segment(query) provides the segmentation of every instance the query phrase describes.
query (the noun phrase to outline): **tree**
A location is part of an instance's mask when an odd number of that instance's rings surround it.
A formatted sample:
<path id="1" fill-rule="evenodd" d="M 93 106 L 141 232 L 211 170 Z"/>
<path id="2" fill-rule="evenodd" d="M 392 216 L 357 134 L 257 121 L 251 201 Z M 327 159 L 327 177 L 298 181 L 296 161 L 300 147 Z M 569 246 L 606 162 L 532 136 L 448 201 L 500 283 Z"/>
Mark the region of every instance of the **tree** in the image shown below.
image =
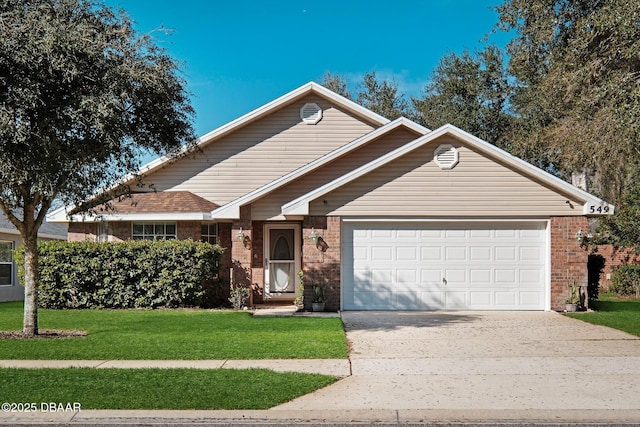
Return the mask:
<path id="1" fill-rule="evenodd" d="M 139 169 L 141 151 L 177 154 L 182 144 L 195 140 L 190 122 L 193 114 L 177 64 L 146 35 L 137 35 L 126 15 L 89 0 L 4 0 L 0 5 L 0 187 L 0 208 L 20 233 L 24 243 L 25 257 L 25 304 L 23 334 L 37 335 L 37 286 L 38 280 L 37 233 L 54 199 L 83 208 L 92 195 L 106 188 L 112 189 L 107 194 L 123 194 L 129 190 L 124 178 Z"/>
<path id="2" fill-rule="evenodd" d="M 326 71 L 323 77 L 322 84 L 324 87 L 352 101 L 352 96 L 348 89 L 348 86 L 346 80 L 338 74 L 332 74 L 328 71 Z"/>
<path id="3" fill-rule="evenodd" d="M 404 97 L 404 94 L 399 92 L 398 85 L 392 81 L 378 81 L 375 71 L 364 74 L 363 83 L 359 88 L 356 99 L 357 103 L 374 112 L 390 120 L 393 120 L 402 116 L 407 116 L 409 113 L 409 104 Z"/>
<path id="4" fill-rule="evenodd" d="M 637 144 L 640 128 L 640 58 L 637 53 L 640 49 L 640 3 L 635 0 L 509 0 L 497 9 L 500 15 L 499 29 L 514 30 L 516 35 L 507 47 L 510 57 L 509 68 L 516 80 L 516 91 L 513 98 L 513 107 L 520 121 L 520 131 L 514 135 L 515 144 L 524 150 L 531 149 L 537 153 L 547 153 L 555 167 L 569 174 L 573 170 L 593 170 L 593 188 L 614 204 L 621 200 L 630 178 L 640 161 L 640 151 Z"/>
<path id="5" fill-rule="evenodd" d="M 423 98 L 411 98 L 416 111 L 416 119 L 424 125 L 433 129 L 448 123 L 455 125 L 493 144 L 500 145 L 511 123 L 511 117 L 508 111 L 510 88 L 508 77 L 501 52 L 496 46 L 490 46 L 474 55 L 466 51 L 461 55 L 450 53 L 441 59 L 424 91 Z"/>

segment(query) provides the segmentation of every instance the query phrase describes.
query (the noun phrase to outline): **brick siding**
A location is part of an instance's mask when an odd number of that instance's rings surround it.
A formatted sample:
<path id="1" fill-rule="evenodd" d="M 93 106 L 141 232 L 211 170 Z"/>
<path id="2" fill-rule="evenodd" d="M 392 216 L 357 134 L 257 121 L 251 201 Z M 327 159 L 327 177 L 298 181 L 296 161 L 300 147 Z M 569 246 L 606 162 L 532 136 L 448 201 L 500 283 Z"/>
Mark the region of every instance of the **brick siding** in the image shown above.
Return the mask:
<path id="1" fill-rule="evenodd" d="M 303 257 L 302 262 L 305 279 L 305 309 L 311 309 L 311 304 L 313 297 L 310 283 L 325 283 L 326 310 L 336 311 L 340 309 L 340 217 L 332 217 L 312 216 L 306 218 L 303 224 Z M 319 237 L 315 243 L 309 238 L 312 228 Z"/>
<path id="2" fill-rule="evenodd" d="M 589 252 L 586 247 L 581 247 L 575 236 L 578 230 L 582 229 L 584 233 L 588 228 L 587 217 L 552 217 L 550 221 L 551 245 L 551 310 L 563 311 L 568 293 L 568 287 L 574 280 L 580 285 L 587 285 L 587 264 Z"/>
<path id="3" fill-rule="evenodd" d="M 602 292 L 607 292 L 611 284 L 611 277 L 616 268 L 622 265 L 633 264 L 640 264 L 640 254 L 636 254 L 634 249 L 622 247 L 616 247 L 612 245 L 599 245 L 592 249 L 591 256 L 602 256 L 604 264 L 599 276 L 599 291 Z M 594 281 L 598 279 L 594 277 Z"/>

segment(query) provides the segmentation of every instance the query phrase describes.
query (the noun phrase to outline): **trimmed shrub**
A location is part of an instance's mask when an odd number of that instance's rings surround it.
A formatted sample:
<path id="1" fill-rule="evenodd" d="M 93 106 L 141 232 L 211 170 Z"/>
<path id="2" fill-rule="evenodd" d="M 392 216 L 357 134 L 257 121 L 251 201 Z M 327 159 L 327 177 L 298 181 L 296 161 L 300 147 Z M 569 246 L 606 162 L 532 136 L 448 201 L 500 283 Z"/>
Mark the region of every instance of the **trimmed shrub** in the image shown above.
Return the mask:
<path id="1" fill-rule="evenodd" d="M 75 242 L 48 241 L 38 243 L 40 280 L 39 285 L 39 305 L 44 308 L 148 308 L 198 306 L 206 299 L 203 283 L 216 274 L 216 262 L 221 256 L 222 248 L 217 245 L 189 240 L 161 240 L 153 241 L 142 240 L 117 243 Z M 20 280 L 24 278 L 24 255 L 22 251 L 16 251 Z"/>
<path id="2" fill-rule="evenodd" d="M 640 265 L 622 265 L 614 270 L 611 280 L 610 290 L 621 296 L 636 295 L 638 288 L 640 285 Z"/>

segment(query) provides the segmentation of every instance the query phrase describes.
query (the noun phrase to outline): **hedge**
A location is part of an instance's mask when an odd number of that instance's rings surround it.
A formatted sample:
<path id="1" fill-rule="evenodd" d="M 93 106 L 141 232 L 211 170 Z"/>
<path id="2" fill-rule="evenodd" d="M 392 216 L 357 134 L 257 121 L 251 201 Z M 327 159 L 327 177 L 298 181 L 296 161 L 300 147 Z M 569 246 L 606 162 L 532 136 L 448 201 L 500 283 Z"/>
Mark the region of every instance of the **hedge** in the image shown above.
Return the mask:
<path id="1" fill-rule="evenodd" d="M 640 265 L 621 265 L 613 272 L 611 280 L 610 290 L 621 296 L 636 295 L 640 286 Z"/>
<path id="2" fill-rule="evenodd" d="M 68 308 L 148 308 L 198 306 L 205 299 L 203 283 L 215 275 L 217 262 L 222 253 L 222 248 L 217 245 L 189 240 L 163 240 L 151 241 L 142 240 L 111 243 L 50 241 L 38 243 L 40 280 L 38 301 L 40 307 L 57 309 Z M 24 284 L 24 252 L 19 250 L 15 252 L 20 281 Z"/>

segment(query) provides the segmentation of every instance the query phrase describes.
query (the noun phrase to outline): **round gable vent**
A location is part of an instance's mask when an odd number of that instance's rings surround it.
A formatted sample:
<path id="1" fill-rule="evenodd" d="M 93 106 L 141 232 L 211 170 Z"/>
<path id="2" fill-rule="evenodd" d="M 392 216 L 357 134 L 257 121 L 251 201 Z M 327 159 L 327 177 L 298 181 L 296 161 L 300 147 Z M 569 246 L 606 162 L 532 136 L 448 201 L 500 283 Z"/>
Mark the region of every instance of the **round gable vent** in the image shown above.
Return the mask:
<path id="1" fill-rule="evenodd" d="M 434 152 L 434 161 L 441 169 L 445 170 L 451 169 L 456 166 L 459 160 L 459 156 L 458 151 L 453 145 L 449 144 L 443 144 L 438 146 Z"/>
<path id="2" fill-rule="evenodd" d="M 312 125 L 317 124 L 322 118 L 322 109 L 315 103 L 307 103 L 300 109 L 300 117 L 304 123 Z"/>

